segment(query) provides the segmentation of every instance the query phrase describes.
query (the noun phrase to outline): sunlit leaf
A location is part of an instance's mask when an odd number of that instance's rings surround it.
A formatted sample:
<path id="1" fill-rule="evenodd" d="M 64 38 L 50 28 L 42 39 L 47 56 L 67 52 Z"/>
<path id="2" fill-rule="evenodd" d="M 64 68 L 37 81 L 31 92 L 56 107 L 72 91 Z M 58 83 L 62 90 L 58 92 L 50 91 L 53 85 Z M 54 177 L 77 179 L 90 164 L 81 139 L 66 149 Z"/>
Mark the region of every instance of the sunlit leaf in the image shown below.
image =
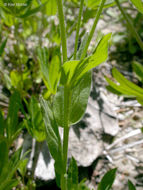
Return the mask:
<path id="1" fill-rule="evenodd" d="M 94 52 L 91 56 L 88 57 L 83 60 L 79 61 L 71 61 L 67 62 L 63 65 L 62 70 L 61 83 L 63 84 L 67 84 L 73 86 L 75 86 L 78 82 L 81 77 L 87 72 L 93 68 L 97 66 L 105 61 L 107 61 L 106 60 L 108 56 L 108 42 L 111 37 L 111 34 L 106 34 L 101 40 L 97 46 Z"/>
<path id="2" fill-rule="evenodd" d="M 41 49 L 39 47 L 38 52 L 38 57 L 39 61 L 42 74 L 44 82 L 46 86 L 50 92 L 50 93 L 55 94 L 57 89 L 57 85 L 59 81 L 60 75 L 60 62 L 59 57 L 55 55 L 55 57 L 54 55 L 52 59 L 49 63 L 49 56 L 48 49 L 45 48 Z"/>
<path id="3" fill-rule="evenodd" d="M 138 10 L 139 11 L 143 14 L 143 4 L 142 0 L 130 0 L 133 4 Z"/>

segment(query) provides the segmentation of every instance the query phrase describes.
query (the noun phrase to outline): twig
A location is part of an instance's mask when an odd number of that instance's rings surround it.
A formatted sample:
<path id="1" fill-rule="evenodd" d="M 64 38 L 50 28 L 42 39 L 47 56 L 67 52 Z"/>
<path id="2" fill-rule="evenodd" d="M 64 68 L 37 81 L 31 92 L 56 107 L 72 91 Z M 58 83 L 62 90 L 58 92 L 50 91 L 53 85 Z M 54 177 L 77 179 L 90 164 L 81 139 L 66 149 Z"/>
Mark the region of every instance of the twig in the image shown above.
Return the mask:
<path id="1" fill-rule="evenodd" d="M 131 148 L 132 147 L 143 143 L 143 140 L 140 140 L 138 141 L 125 145 L 121 147 L 119 147 L 110 151 L 111 154 L 113 154 L 120 151 L 126 150 L 127 148 Z"/>
<path id="2" fill-rule="evenodd" d="M 109 150 L 113 147 L 118 144 L 122 141 L 131 137 L 142 133 L 140 129 L 135 129 L 137 130 L 132 131 L 124 136 L 120 138 L 106 148 L 106 150 Z"/>

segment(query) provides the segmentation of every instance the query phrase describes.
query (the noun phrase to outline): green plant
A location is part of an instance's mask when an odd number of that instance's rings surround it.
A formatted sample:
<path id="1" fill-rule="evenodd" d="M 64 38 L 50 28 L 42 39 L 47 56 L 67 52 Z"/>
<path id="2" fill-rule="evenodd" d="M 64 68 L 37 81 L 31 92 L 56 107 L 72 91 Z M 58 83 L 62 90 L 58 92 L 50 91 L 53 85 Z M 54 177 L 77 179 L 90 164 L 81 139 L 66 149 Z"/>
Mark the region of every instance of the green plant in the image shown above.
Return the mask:
<path id="1" fill-rule="evenodd" d="M 115 5 L 115 1 L 100 0 L 96 2 L 92 0 L 87 1 L 81 0 L 80 3 L 76 0 L 73 2 L 79 5 L 79 14 L 77 23 L 71 23 L 75 25 L 76 31 L 75 46 L 70 58 L 67 55 L 67 32 L 70 36 L 70 32 L 74 30 L 70 28 L 71 21 L 68 22 L 68 32 L 66 31 L 62 0 L 36 1 L 24 1 L 28 6 L 22 9 L 17 7 L 4 7 L 5 2 L 1 0 L 1 14 L 3 26 L 15 26 L 14 33 L 16 40 L 14 47 L 14 53 L 9 55 L 13 63 L 15 69 L 10 71 L 10 76 L 4 74 L 4 81 L 5 85 L 12 95 L 10 99 L 9 110 L 7 120 L 3 119 L 3 114 L 0 115 L 1 133 L 3 137 L 5 136 L 9 147 L 21 131 L 24 126 L 32 136 L 39 143 L 46 140 L 51 154 L 55 162 L 55 169 L 57 185 L 63 190 L 84 189 L 89 189 L 85 186 L 84 181 L 78 182 L 78 171 L 76 161 L 72 157 L 69 167 L 67 167 L 68 147 L 69 130 L 70 126 L 80 121 L 85 112 L 90 92 L 91 80 L 91 70 L 106 60 L 108 56 L 108 44 L 112 34 L 104 35 L 92 53 L 88 56 L 88 49 L 99 19 L 103 9 Z M 50 22 L 51 29 L 48 35 L 52 47 L 46 48 L 42 48 L 41 34 L 39 36 L 39 47 L 36 52 L 32 52 L 32 62 L 36 67 L 29 63 L 29 57 L 27 57 L 28 49 L 26 48 L 25 39 L 37 30 L 40 34 L 44 31 L 44 26 L 48 24 L 45 14 L 50 15 L 55 14 L 58 10 L 58 14 L 60 31 L 54 22 Z M 87 7 L 86 17 L 83 22 L 88 22 L 88 19 L 95 16 L 94 22 L 90 32 L 80 44 L 78 44 L 79 40 L 83 34 L 80 34 L 81 22 L 84 3 Z M 98 190 L 106 190 L 110 189 L 115 178 L 116 168 L 106 173 L 98 187 Z M 116 78 L 119 82 L 123 80 L 127 83 L 130 91 L 127 95 L 133 94 L 139 101 L 142 101 L 142 92 L 141 88 L 135 86 L 128 82 L 115 70 L 118 78 Z M 24 177 L 27 160 L 22 162 L 19 166 L 20 156 L 16 161 L 19 167 L 14 165 L 15 169 L 11 175 L 10 180 L 5 183 L 10 188 L 17 185 L 18 181 L 10 181 L 18 167 L 18 169 L 22 177 Z M 143 47 L 141 39 L 121 6 L 121 1 L 115 0 L 118 6 L 126 20 L 130 29 L 137 40 L 141 48 Z M 40 97 L 40 105 L 37 99 L 35 87 L 38 83 L 37 74 L 40 79 L 40 88 L 42 78 L 47 89 L 40 90 L 43 96 Z M 0 56 L 3 56 L 5 45 L 6 47 L 7 38 L 0 44 Z M 42 11 L 41 22 L 37 15 L 37 25 L 33 22 L 35 18 L 31 17 L 36 13 Z M 22 112 L 24 115 L 24 119 L 20 123 L 17 116 Z M 141 12 L 140 5 L 141 1 L 132 1 Z M 64 132 L 62 141 L 59 131 L 59 127 L 62 127 Z M 20 23 L 24 29 L 20 35 L 18 31 Z M 21 102 L 26 103 L 27 109 L 26 111 Z M 110 83 L 112 87 L 117 87 L 112 82 L 107 79 Z M 124 93 L 124 86 L 120 89 L 120 93 Z M 59 46 L 60 42 L 62 46 L 62 52 L 61 54 Z M 129 189 L 134 187 L 129 181 Z M 93 13 L 92 16 L 88 16 L 88 12 Z M 32 177 L 34 176 L 35 162 Z M 89 7 L 94 10 L 88 10 Z M 51 30 L 59 31 L 57 33 Z M 6 128 L 3 126 L 6 122 Z M 9 1 L 13 3 L 17 1 Z M 40 72 L 36 71 L 40 68 Z M 134 91 L 130 89 L 134 87 Z M 8 151 L 4 153 L 8 155 Z M 63 2 L 68 4 L 68 1 Z M 56 43 L 56 48 L 53 44 Z M 2 142 L 6 147 L 5 142 Z M 32 184 L 30 179 L 29 184 Z M 30 24 L 32 26 L 30 30 Z"/>
<path id="2" fill-rule="evenodd" d="M 12 188 L 17 186 L 20 182 L 20 178 L 14 176 L 16 175 L 17 170 L 24 161 L 25 161 L 25 157 L 27 153 L 21 157 L 21 153 L 22 149 L 21 148 L 17 150 L 14 148 L 15 150 L 13 154 L 11 151 L 14 142 L 24 126 L 23 123 L 18 120 L 18 115 L 22 104 L 21 103 L 21 99 L 19 93 L 15 91 L 10 98 L 9 107 L 8 111 L 7 118 L 4 118 L 4 114 L 0 109 L 0 155 L 0 184 L 1 182 L 0 190 L 5 190 L 3 189 L 11 190 Z"/>
<path id="3" fill-rule="evenodd" d="M 59 72 L 59 65 L 58 63 L 54 66 L 55 70 L 52 76 L 50 75 L 52 67 L 52 62 L 49 67 L 47 60 L 47 53 L 46 49 L 40 50 L 39 53 L 39 60 L 41 67 L 41 71 L 46 85 L 51 95 L 47 101 L 42 98 L 40 99 L 44 120 L 47 132 L 47 138 L 46 138 L 50 152 L 55 161 L 55 167 L 56 177 L 58 184 L 62 190 L 66 190 L 68 183 L 68 176 L 72 174 L 68 173 L 67 175 L 67 163 L 68 143 L 69 129 L 71 125 L 77 123 L 82 117 L 85 111 L 90 91 L 91 81 L 91 74 L 90 70 L 94 67 L 105 61 L 107 58 L 108 42 L 111 36 L 111 33 L 103 37 L 95 49 L 92 55 L 86 57 L 86 53 L 90 42 L 92 37 L 104 4 L 106 2 L 103 0 L 99 9 L 96 16 L 94 24 L 88 37 L 87 41 L 80 52 L 79 60 L 72 60 L 68 61 L 67 57 L 66 36 L 64 18 L 62 0 L 57 0 L 58 10 L 60 25 L 61 38 L 62 50 L 62 66 L 60 66 L 60 75 Z M 64 133 L 63 142 L 61 142 L 58 126 L 63 127 Z M 81 0 L 81 6 L 79 14 L 79 18 L 77 28 L 79 28 L 81 16 L 81 12 L 83 4 Z M 77 44 L 78 38 L 79 29 L 77 29 L 76 44 Z M 74 57 L 76 57 L 76 51 L 74 51 Z M 75 48 L 78 46 L 76 45 Z"/>
<path id="4" fill-rule="evenodd" d="M 109 86 L 107 86 L 107 89 L 114 93 L 118 94 L 119 95 L 124 95 L 128 97 L 135 98 L 139 101 L 138 102 L 142 104 L 143 106 L 143 89 L 137 85 L 130 81 L 125 78 L 117 69 L 113 68 L 112 72 L 113 76 L 116 80 L 119 83 L 117 84 L 115 83 L 108 78 L 106 76 L 107 83 L 108 81 Z M 136 63 L 135 64 L 135 68 L 138 69 L 142 68 L 143 70 L 143 68 L 140 64 Z M 139 77 L 140 77 L 140 74 L 141 70 L 136 70 Z"/>

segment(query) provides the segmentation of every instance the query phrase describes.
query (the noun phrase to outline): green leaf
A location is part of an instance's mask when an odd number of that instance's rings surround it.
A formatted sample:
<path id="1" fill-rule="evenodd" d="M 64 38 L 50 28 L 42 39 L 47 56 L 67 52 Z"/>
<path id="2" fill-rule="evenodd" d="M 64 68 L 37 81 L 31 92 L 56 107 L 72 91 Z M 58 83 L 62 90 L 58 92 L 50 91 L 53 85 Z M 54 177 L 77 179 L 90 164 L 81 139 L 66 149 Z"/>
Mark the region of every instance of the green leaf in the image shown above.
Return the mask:
<path id="1" fill-rule="evenodd" d="M 21 161 L 19 166 L 18 169 L 18 170 L 23 177 L 24 177 L 24 176 L 26 173 L 28 161 L 28 159 L 25 159 Z"/>
<path id="2" fill-rule="evenodd" d="M 44 141 L 46 137 L 46 130 L 42 115 L 42 114 L 39 103 L 38 102 L 36 98 L 37 97 L 32 96 L 31 99 L 29 108 L 31 119 L 31 123 L 28 122 L 28 126 L 27 124 L 28 130 L 33 137 L 34 138 L 39 142 Z"/>
<path id="3" fill-rule="evenodd" d="M 19 129 L 18 120 L 18 113 L 21 106 L 21 99 L 20 95 L 17 91 L 13 91 L 15 92 L 11 95 L 10 100 L 8 112 L 7 121 L 7 137 L 10 139 L 12 139 L 15 134 Z"/>
<path id="4" fill-rule="evenodd" d="M 142 0 L 130 0 L 133 4 L 138 10 L 139 11 L 143 14 L 143 4 Z"/>
<path id="5" fill-rule="evenodd" d="M 10 187 L 14 185 L 15 183 L 16 185 L 16 181 L 15 181 L 12 179 L 14 175 L 14 174 L 18 167 L 20 163 L 24 158 L 25 160 L 25 156 L 23 156 L 20 160 L 21 152 L 22 149 L 21 148 L 19 149 L 14 153 L 8 161 L 7 159 L 6 165 L 5 163 L 4 168 L 2 174 L 0 176 L 0 181 L 1 187 L 0 185 L 0 190 L 4 190 L 8 188 L 6 187 Z M 7 155 L 8 157 L 8 152 Z"/>
<path id="6" fill-rule="evenodd" d="M 88 37 L 89 36 L 87 32 L 83 38 L 83 40 L 81 44 L 77 53 L 77 59 L 79 60 L 80 59 L 86 45 L 88 38 Z"/>
<path id="7" fill-rule="evenodd" d="M 68 124 L 71 125 L 77 123 L 83 116 L 85 112 L 90 92 L 91 82 L 91 72 L 88 72 L 83 76 L 77 85 L 73 88 L 69 89 L 70 91 L 69 115 L 69 119 Z M 69 96 L 64 93 L 64 87 L 61 86 L 55 96 L 53 102 L 53 109 L 56 120 L 59 126 L 64 127 L 64 118 L 66 117 L 65 102 L 65 96 Z"/>
<path id="8" fill-rule="evenodd" d="M 15 20 L 12 15 L 8 14 L 6 13 L 8 12 L 6 12 L 1 8 L 0 7 L 1 14 L 1 18 L 2 16 L 3 22 L 8 26 L 10 27 L 15 24 L 14 23 Z M 1 5 L 0 6 L 1 7 Z"/>
<path id="9" fill-rule="evenodd" d="M 143 99 L 137 98 L 137 100 L 143 107 Z"/>
<path id="10" fill-rule="evenodd" d="M 64 111 L 64 87 L 62 86 L 60 87 L 59 87 L 57 92 L 55 96 L 54 95 L 53 106 L 53 110 L 56 121 L 59 126 L 64 127 L 65 109 Z"/>
<path id="11" fill-rule="evenodd" d="M 5 123 L 2 112 L 1 111 L 0 109 L 0 135 L 3 136 L 4 136 Z"/>
<path id="12" fill-rule="evenodd" d="M 70 164 L 68 169 L 68 173 L 67 182 L 68 190 L 71 190 L 78 189 L 78 168 L 76 162 L 76 160 L 72 157 L 70 161 Z"/>
<path id="13" fill-rule="evenodd" d="M 48 16 L 55 15 L 56 15 L 57 11 L 57 4 L 56 0 L 49 0 L 46 6 L 46 13 Z"/>
<path id="14" fill-rule="evenodd" d="M 46 6 L 44 5 L 48 4 L 46 3 L 49 2 L 49 0 L 44 3 L 40 5 L 35 8 L 31 9 L 28 9 L 24 14 L 19 16 L 21 18 L 26 18 L 31 16 L 39 12 L 39 10 L 40 12 L 42 8 Z"/>
<path id="15" fill-rule="evenodd" d="M 86 58 L 81 65 L 82 65 L 82 71 L 79 77 L 79 78 L 85 73 L 93 68 L 106 61 L 106 60 L 108 56 L 108 44 L 110 43 L 108 43 L 111 37 L 111 33 L 110 33 L 106 35 L 102 37 L 102 38 L 98 44 L 95 50 L 92 55 Z"/>
<path id="16" fill-rule="evenodd" d="M 49 103 L 51 102 L 44 100 L 41 96 L 40 101 L 42 110 L 44 121 L 46 128 L 47 136 L 46 140 L 51 154 L 55 161 L 55 168 L 57 173 L 61 174 L 63 172 L 62 161 L 62 154 L 61 141 L 59 133 L 58 126 L 54 117 L 51 104 Z"/>
<path id="17" fill-rule="evenodd" d="M 132 94 L 132 96 L 129 90 L 128 92 L 128 89 L 124 88 L 120 85 L 118 85 L 111 80 L 109 78 L 105 77 L 106 80 L 110 86 L 109 86 L 106 88 L 110 90 L 111 88 L 111 92 L 115 91 L 113 92 L 120 95 L 124 95 L 124 94 L 132 97 L 136 97 Z"/>
<path id="18" fill-rule="evenodd" d="M 117 169 L 113 169 L 109 171 L 103 176 L 103 177 L 101 181 L 98 186 L 97 190 L 110 190 L 110 188 L 111 188 L 114 181 L 115 180 L 116 172 Z"/>
<path id="19" fill-rule="evenodd" d="M 70 125 L 77 123 L 79 121 L 80 121 L 84 114 L 87 106 L 88 100 L 89 94 L 90 96 L 91 82 L 91 72 L 89 72 L 84 75 L 83 76 L 77 85 L 77 86 L 72 89 L 71 105 L 70 108 L 69 121 Z"/>
<path id="20" fill-rule="evenodd" d="M 111 92 L 118 95 L 123 95 L 121 92 L 111 86 L 107 85 L 109 86 L 106 86 L 106 89 Z"/>
<path id="21" fill-rule="evenodd" d="M 4 189 L 9 190 L 10 190 L 14 187 L 16 187 L 19 183 L 20 182 L 16 179 L 11 180 L 7 181 L 7 183 L 5 183 L 4 187 L 2 184 L 2 189 L 0 186 L 0 190 L 6 190 Z"/>
<path id="22" fill-rule="evenodd" d="M 97 10 L 100 4 L 101 0 L 96 0 L 98 1 L 92 0 L 85 0 L 85 3 L 88 8 L 92 9 Z M 114 4 L 116 4 L 114 0 L 106 0 L 106 2 L 104 6 L 104 8 L 108 8 L 114 6 L 116 5 Z M 126 2 L 128 0 L 120 0 L 120 3 Z"/>
<path id="23" fill-rule="evenodd" d="M 133 184 L 130 180 L 128 180 L 128 184 L 129 190 L 136 190 L 135 186 Z"/>
<path id="24" fill-rule="evenodd" d="M 118 81 L 116 82 L 119 82 L 122 87 L 128 91 L 130 95 L 136 96 L 138 97 L 142 97 L 143 93 L 143 89 L 136 85 L 132 82 L 131 82 L 124 77 L 116 68 L 113 68 L 112 73 L 113 73 L 113 77 Z"/>
<path id="25" fill-rule="evenodd" d="M 10 14 L 14 16 L 20 16 L 20 15 L 25 13 L 29 8 L 30 10 L 30 8 L 32 4 L 32 0 L 0 0 L 0 5 L 7 14 Z"/>
<path id="26" fill-rule="evenodd" d="M 105 76 L 107 83 L 108 81 L 109 85 L 107 88 L 113 92 L 119 95 L 126 95 L 130 97 L 136 97 L 139 102 L 142 102 L 143 100 L 143 89 L 136 85 L 132 82 L 126 79 L 117 69 L 113 68 L 112 72 L 115 79 L 116 79 L 119 84 L 118 85 L 116 84 L 108 78 L 106 77 Z"/>
<path id="27" fill-rule="evenodd" d="M 18 91 L 22 91 L 23 87 L 23 85 L 22 74 L 17 71 L 13 70 L 13 72 L 12 70 L 10 74 L 11 84 L 14 88 L 20 90 Z"/>
<path id="28" fill-rule="evenodd" d="M 143 82 L 143 66 L 139 63 L 135 61 L 133 63 L 133 69 L 136 75 L 141 82 Z"/>
<path id="29" fill-rule="evenodd" d="M 7 41 L 7 37 L 2 43 L 0 46 L 0 55 L 1 57 L 4 51 L 4 47 L 5 48 Z"/>
<path id="30" fill-rule="evenodd" d="M 8 158 L 8 146 L 6 140 L 2 139 L 4 140 L 0 140 L 0 179 L 1 177 L 1 176 L 5 167 L 7 166 Z"/>
<path id="31" fill-rule="evenodd" d="M 49 57 L 48 50 L 47 48 L 42 48 L 44 49 L 39 48 L 38 51 L 38 57 L 39 61 L 42 74 L 44 82 L 46 86 L 50 92 L 50 93 L 55 94 L 57 90 L 57 85 L 59 81 L 60 75 L 60 62 L 59 57 L 55 55 L 52 59 L 50 63 L 49 61 Z"/>
<path id="32" fill-rule="evenodd" d="M 62 68 L 61 82 L 62 84 L 66 84 L 72 86 L 72 87 L 75 86 L 85 73 L 102 63 L 107 60 L 108 54 L 108 42 L 111 37 L 111 34 L 108 34 L 104 36 L 99 43 L 94 52 L 91 56 L 88 57 L 83 60 L 79 61 L 69 61 L 64 64 Z"/>
<path id="33" fill-rule="evenodd" d="M 85 0 L 85 3 L 87 7 L 92 8 L 99 6 L 99 5 L 101 1 L 102 0 L 95 0 L 97 1 L 93 0 Z"/>
<path id="34" fill-rule="evenodd" d="M 78 185 L 78 190 L 90 190 L 86 185 L 86 183 L 85 185 L 86 179 L 83 179 Z"/>

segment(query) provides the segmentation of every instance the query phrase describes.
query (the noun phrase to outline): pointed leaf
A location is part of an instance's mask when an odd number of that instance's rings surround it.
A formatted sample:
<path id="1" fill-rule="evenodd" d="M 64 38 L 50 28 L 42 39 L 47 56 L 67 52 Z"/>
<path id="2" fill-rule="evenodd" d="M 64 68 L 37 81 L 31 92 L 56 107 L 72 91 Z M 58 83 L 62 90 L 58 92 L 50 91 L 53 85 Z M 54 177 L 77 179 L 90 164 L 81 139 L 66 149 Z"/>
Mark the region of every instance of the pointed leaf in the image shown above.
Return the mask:
<path id="1" fill-rule="evenodd" d="M 78 168 L 76 162 L 76 160 L 72 157 L 70 161 L 70 164 L 68 170 L 68 175 L 67 182 L 68 190 L 71 190 L 78 189 Z"/>
<path id="2" fill-rule="evenodd" d="M 48 1 L 46 1 L 46 2 L 42 4 L 37 7 L 32 9 L 28 9 L 23 15 L 17 16 L 21 18 L 26 18 L 35 14 L 39 12 L 39 10 L 40 12 L 42 8 L 46 6 L 44 5 L 46 5 Z"/>
<path id="3" fill-rule="evenodd" d="M 116 94 L 120 94 L 125 95 L 123 94 L 133 97 L 134 97 L 136 96 L 131 93 L 133 92 L 129 92 L 131 91 L 127 89 L 121 85 L 118 85 L 111 80 L 109 78 L 105 77 L 106 80 L 110 86 L 108 86 L 109 91 L 111 87 L 113 89 L 111 89 L 113 93 L 114 90 L 114 92 L 118 91 L 117 92 Z"/>
<path id="4" fill-rule="evenodd" d="M 7 37 L 2 43 L 0 46 L 0 55 L 1 57 L 4 51 L 4 47 L 5 48 L 7 41 Z"/>
<path id="5" fill-rule="evenodd" d="M 80 121 L 84 114 L 87 106 L 88 100 L 90 94 L 91 84 L 91 72 L 89 72 L 84 75 L 83 76 L 75 88 L 73 88 L 72 92 L 71 103 L 70 110 L 70 114 L 69 121 L 70 125 L 77 123 L 79 121 Z"/>
<path id="6" fill-rule="evenodd" d="M 30 124 L 28 125 L 27 126 L 30 133 L 31 131 L 31 135 L 35 138 L 36 138 L 36 140 L 40 142 L 45 140 L 46 136 L 46 132 L 45 125 L 43 120 L 41 111 L 40 106 L 37 100 L 33 95 L 30 102 L 30 107 L 28 108 L 30 108 L 29 112 L 30 110 L 31 120 L 31 126 Z"/>
<path id="7" fill-rule="evenodd" d="M 18 170 L 23 177 L 24 177 L 24 176 L 26 173 L 28 161 L 28 159 L 25 159 L 21 161 L 19 166 L 18 169 Z"/>
<path id="8" fill-rule="evenodd" d="M 51 154 L 55 161 L 55 168 L 57 172 L 61 174 L 63 172 L 62 165 L 62 158 L 61 145 L 61 141 L 58 129 L 58 127 L 53 114 L 52 109 L 50 102 L 44 100 L 41 96 L 40 101 L 42 109 L 43 117 L 44 117 L 44 121 L 46 128 L 47 136 L 46 140 Z"/>
<path id="9" fill-rule="evenodd" d="M 118 82 L 120 83 L 120 87 L 123 88 L 126 92 L 127 90 L 127 95 L 135 96 L 141 98 L 142 100 L 143 93 L 143 89 L 136 85 L 132 82 L 131 82 L 124 77 L 116 68 L 113 68 L 112 72 L 114 77 L 117 81 Z"/>
<path id="10" fill-rule="evenodd" d="M 90 35 L 86 34 L 85 35 L 83 38 L 83 40 L 81 44 L 77 53 L 77 58 L 79 61 L 83 52 L 88 39 L 88 36 Z"/>
<path id="11" fill-rule="evenodd" d="M 70 89 L 70 93 L 69 118 L 68 124 L 71 125 L 77 123 L 83 116 L 85 112 L 90 92 L 91 82 L 91 72 L 88 72 L 83 76 L 79 82 L 74 88 Z M 64 96 L 69 96 L 64 93 L 64 87 L 60 87 L 58 90 L 58 91 L 54 98 L 53 103 L 53 109 L 56 120 L 59 126 L 64 127 L 64 121 L 66 117 L 67 112 L 65 109 L 65 101 L 66 97 Z"/>
<path id="12" fill-rule="evenodd" d="M 0 177 L 0 181 L 1 187 L 0 185 L 0 190 L 4 190 L 8 188 L 5 187 L 9 187 L 7 186 L 12 185 L 16 183 L 16 180 L 14 183 L 13 179 L 12 179 L 20 163 L 24 158 L 25 160 L 25 157 L 20 158 L 21 154 L 21 150 L 22 150 L 21 148 L 17 150 L 12 156 L 10 160 L 7 160 L 7 161 L 4 168 L 2 173 Z M 12 184 L 10 183 L 13 182 Z"/>
<path id="13" fill-rule="evenodd" d="M 12 139 L 16 132 L 19 130 L 18 125 L 18 114 L 21 104 L 21 99 L 20 94 L 16 91 L 11 95 L 10 100 L 8 112 L 7 123 L 7 134 L 9 139 Z"/>
<path id="14" fill-rule="evenodd" d="M 50 16 L 53 15 L 55 15 L 57 12 L 57 4 L 56 0 L 49 0 L 46 6 L 46 14 Z"/>
<path id="15" fill-rule="evenodd" d="M 109 171 L 103 176 L 103 177 L 101 181 L 98 186 L 97 190 L 110 190 L 115 179 L 116 174 L 116 170 L 118 169 L 113 169 Z"/>
<path id="16" fill-rule="evenodd" d="M 6 142 L 6 140 L 1 140 L 0 143 L 0 179 L 2 174 L 2 173 L 5 167 L 7 167 L 8 157 L 8 146 Z"/>
<path id="17" fill-rule="evenodd" d="M 67 62 L 63 65 L 62 70 L 61 82 L 62 84 L 66 84 L 71 86 L 74 87 L 86 72 L 87 72 L 93 68 L 97 66 L 105 61 L 107 61 L 106 60 L 108 56 L 108 42 L 111 37 L 111 34 L 108 34 L 104 36 L 99 43 L 96 49 L 92 55 L 88 57 L 83 60 L 79 61 L 71 61 Z"/>
<path id="18" fill-rule="evenodd" d="M 132 182 L 129 180 L 128 183 L 129 190 L 136 190 L 136 189 Z"/>
<path id="19" fill-rule="evenodd" d="M 4 118 L 0 109 L 0 135 L 3 136 L 4 136 L 5 123 Z"/>
<path id="20" fill-rule="evenodd" d="M 39 61 L 42 74 L 44 82 L 46 86 L 50 92 L 50 93 L 55 94 L 57 89 L 57 85 L 59 81 L 60 75 L 60 61 L 58 56 L 54 56 L 51 61 L 52 62 L 49 62 L 49 58 L 48 49 L 44 48 L 43 49 L 39 48 L 38 51 L 38 57 Z"/>
<path id="21" fill-rule="evenodd" d="M 143 4 L 142 0 L 130 0 L 138 10 L 139 11 L 143 14 Z"/>
<path id="22" fill-rule="evenodd" d="M 7 183 L 6 183 L 0 187 L 0 190 L 6 190 L 4 189 L 9 190 L 10 190 L 14 187 L 16 187 L 19 183 L 20 182 L 16 179 L 11 180 L 7 181 Z"/>
<path id="23" fill-rule="evenodd" d="M 143 66 L 139 63 L 135 61 L 133 63 L 133 69 L 137 76 L 139 80 L 143 82 Z"/>

